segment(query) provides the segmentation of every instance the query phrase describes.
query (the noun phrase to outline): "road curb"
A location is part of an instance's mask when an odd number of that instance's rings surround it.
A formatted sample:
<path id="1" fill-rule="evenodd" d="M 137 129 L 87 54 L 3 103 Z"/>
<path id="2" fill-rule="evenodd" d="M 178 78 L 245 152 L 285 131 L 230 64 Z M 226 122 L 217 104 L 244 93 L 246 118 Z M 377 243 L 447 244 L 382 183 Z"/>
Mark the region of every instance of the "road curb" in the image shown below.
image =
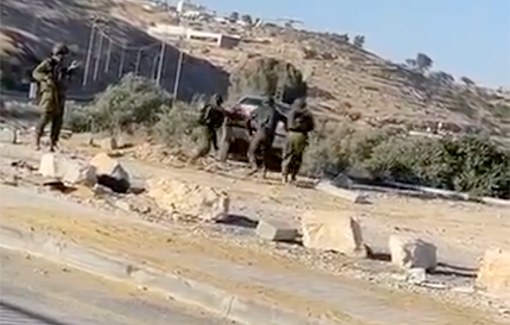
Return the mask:
<path id="1" fill-rule="evenodd" d="M 159 292 L 177 301 L 199 307 L 226 319 L 248 325 L 332 325 L 336 323 L 319 319 L 310 319 L 296 312 L 281 309 L 262 302 L 256 301 L 233 294 L 208 284 L 185 278 L 179 275 L 154 269 L 140 263 L 135 263 L 126 258 L 108 254 L 73 242 L 58 236 L 45 235 L 29 230 L 22 230 L 8 227 L 0 226 L 0 247 L 7 249 L 24 252 L 70 266 L 114 280 L 129 281 L 145 287 L 149 290 Z"/>

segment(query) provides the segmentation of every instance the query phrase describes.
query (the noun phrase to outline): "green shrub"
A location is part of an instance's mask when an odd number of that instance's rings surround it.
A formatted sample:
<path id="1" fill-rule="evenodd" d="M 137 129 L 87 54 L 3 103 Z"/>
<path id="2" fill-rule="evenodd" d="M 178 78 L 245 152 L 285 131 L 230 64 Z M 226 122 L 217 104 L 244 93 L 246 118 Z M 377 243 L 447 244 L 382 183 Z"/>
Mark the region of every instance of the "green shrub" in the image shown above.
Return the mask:
<path id="1" fill-rule="evenodd" d="M 77 131 L 107 131 L 111 133 L 128 130 L 133 126 L 144 126 L 149 127 L 155 124 L 158 120 L 158 116 L 170 103 L 170 96 L 155 83 L 151 80 L 143 77 L 139 77 L 132 74 L 126 74 L 119 82 L 108 87 L 105 91 L 98 95 L 92 104 L 82 109 L 75 110 L 69 114 L 68 123 L 71 128 Z"/>
<path id="2" fill-rule="evenodd" d="M 263 95 L 269 94 L 274 95 L 277 89 L 280 84 L 284 84 L 283 101 L 290 104 L 297 98 L 306 96 L 307 92 L 307 85 L 303 78 L 302 73 L 293 65 L 289 63 L 272 58 L 262 57 L 248 59 L 242 66 L 232 73 L 230 78 L 231 86 L 229 90 L 229 95 L 234 97 L 242 94 Z"/>
<path id="3" fill-rule="evenodd" d="M 182 102 L 177 102 L 170 108 L 165 110 L 158 115 L 158 122 L 155 124 L 153 129 L 159 140 L 168 145 L 187 145 L 196 142 L 199 136 L 198 123 L 198 114 L 201 103 L 195 101 L 189 104 Z"/>
<path id="4" fill-rule="evenodd" d="M 510 197 L 510 171 L 509 166 L 510 158 L 508 153 L 502 151 L 486 137 L 479 135 L 468 135 L 457 138 L 419 138 L 391 133 L 387 130 L 355 130 L 346 125 L 322 126 L 310 139 L 310 146 L 305 155 L 304 160 L 303 172 L 310 175 L 328 174 L 333 175 L 351 168 L 365 171 L 375 179 L 396 181 L 445 189 L 472 193 L 478 195 L 491 195 L 506 198 Z"/>

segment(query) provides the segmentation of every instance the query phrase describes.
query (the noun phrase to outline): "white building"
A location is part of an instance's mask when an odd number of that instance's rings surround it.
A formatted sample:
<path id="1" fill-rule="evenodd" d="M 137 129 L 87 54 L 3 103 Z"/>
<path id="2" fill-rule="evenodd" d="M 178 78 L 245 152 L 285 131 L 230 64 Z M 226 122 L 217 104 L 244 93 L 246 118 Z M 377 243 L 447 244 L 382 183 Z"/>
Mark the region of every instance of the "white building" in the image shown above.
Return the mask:
<path id="1" fill-rule="evenodd" d="M 231 48 L 236 47 L 240 42 L 242 38 L 238 35 L 231 35 L 219 33 L 214 33 L 196 30 L 177 25 L 161 24 L 157 24 L 157 25 L 149 27 L 148 32 L 151 35 L 157 38 L 169 40 L 172 39 L 179 39 L 183 38 L 192 41 L 197 41 L 213 43 L 222 48 Z"/>

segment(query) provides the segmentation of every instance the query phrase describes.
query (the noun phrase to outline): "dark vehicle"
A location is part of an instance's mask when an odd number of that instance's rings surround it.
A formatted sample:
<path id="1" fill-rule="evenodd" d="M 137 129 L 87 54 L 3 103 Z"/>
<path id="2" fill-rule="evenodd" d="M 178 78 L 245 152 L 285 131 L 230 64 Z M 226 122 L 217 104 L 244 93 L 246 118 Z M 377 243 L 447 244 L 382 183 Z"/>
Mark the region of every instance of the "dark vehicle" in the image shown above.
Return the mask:
<path id="1" fill-rule="evenodd" d="M 218 135 L 219 139 L 220 153 L 220 160 L 225 161 L 228 157 L 229 153 L 245 161 L 247 147 L 250 139 L 246 126 L 246 122 L 249 114 L 262 105 L 264 100 L 262 96 L 249 95 L 243 97 L 231 107 L 227 108 L 231 115 L 229 119 L 227 119 Z M 285 140 L 286 134 L 283 123 L 279 123 L 276 130 L 276 134 L 272 149 L 272 154 L 276 163 L 281 160 L 282 151 L 285 145 Z M 282 115 L 287 116 L 290 106 L 282 102 L 276 102 L 276 108 Z M 257 127 L 253 125 L 254 130 Z"/>

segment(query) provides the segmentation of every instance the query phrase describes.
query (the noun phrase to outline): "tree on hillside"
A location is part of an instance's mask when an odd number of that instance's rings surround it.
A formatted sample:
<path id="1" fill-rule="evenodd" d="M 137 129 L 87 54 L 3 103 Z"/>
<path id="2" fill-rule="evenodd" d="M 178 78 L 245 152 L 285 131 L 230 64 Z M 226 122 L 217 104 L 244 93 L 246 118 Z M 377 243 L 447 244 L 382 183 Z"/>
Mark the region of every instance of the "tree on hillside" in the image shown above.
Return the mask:
<path id="1" fill-rule="evenodd" d="M 235 11 L 231 13 L 228 19 L 232 22 L 237 22 L 239 19 L 239 13 Z"/>
<path id="2" fill-rule="evenodd" d="M 283 87 L 283 96 L 282 101 L 290 104 L 297 98 L 306 96 L 307 92 L 307 85 L 303 78 L 302 72 L 291 64 L 277 59 L 264 57 L 250 58 L 237 68 L 231 75 L 231 85 L 229 92 L 229 96 L 236 96 L 244 94 L 261 95 L 276 95 L 278 88 Z"/>
<path id="3" fill-rule="evenodd" d="M 363 35 L 356 35 L 353 41 L 354 46 L 358 47 L 359 48 L 363 48 L 363 47 L 365 43 L 365 36 Z"/>
<path id="4" fill-rule="evenodd" d="M 475 82 L 469 78 L 464 76 L 460 78 L 460 82 L 461 80 L 466 86 L 470 87 L 475 86 Z"/>
<path id="5" fill-rule="evenodd" d="M 251 16 L 247 14 L 243 14 L 245 15 L 242 15 L 240 19 L 245 23 L 249 25 L 252 25 L 253 24 L 253 20 Z"/>
<path id="6" fill-rule="evenodd" d="M 428 71 L 433 65 L 433 61 L 430 57 L 425 54 L 421 53 L 418 53 L 416 57 L 416 66 L 419 71 L 422 72 Z"/>
<path id="7" fill-rule="evenodd" d="M 429 74 L 428 78 L 434 85 L 439 86 L 448 86 L 452 85 L 455 81 L 454 77 L 452 75 L 442 71 L 434 71 Z"/>

